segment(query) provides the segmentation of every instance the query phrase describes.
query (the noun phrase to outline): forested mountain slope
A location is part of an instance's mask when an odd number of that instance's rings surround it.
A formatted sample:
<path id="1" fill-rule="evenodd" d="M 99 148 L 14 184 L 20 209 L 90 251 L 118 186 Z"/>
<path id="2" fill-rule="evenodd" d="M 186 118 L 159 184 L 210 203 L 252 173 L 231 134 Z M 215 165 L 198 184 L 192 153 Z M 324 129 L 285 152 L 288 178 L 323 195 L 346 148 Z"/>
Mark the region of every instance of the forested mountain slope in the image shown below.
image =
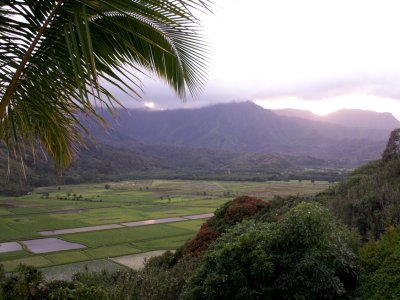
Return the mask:
<path id="1" fill-rule="evenodd" d="M 111 125 L 109 135 L 119 135 L 124 136 L 124 140 L 132 140 L 141 141 L 148 144 L 163 144 L 231 151 L 279 153 L 285 155 L 307 155 L 322 159 L 339 161 L 344 165 L 356 166 L 373 159 L 378 158 L 383 149 L 390 132 L 388 129 L 373 129 L 349 127 L 323 122 L 280 116 L 269 110 L 264 109 L 250 102 L 239 103 L 221 104 L 200 109 L 161 111 L 137 110 L 119 111 L 116 121 L 106 116 Z M 103 141 L 109 139 L 104 134 L 97 132 L 95 136 L 98 140 Z"/>

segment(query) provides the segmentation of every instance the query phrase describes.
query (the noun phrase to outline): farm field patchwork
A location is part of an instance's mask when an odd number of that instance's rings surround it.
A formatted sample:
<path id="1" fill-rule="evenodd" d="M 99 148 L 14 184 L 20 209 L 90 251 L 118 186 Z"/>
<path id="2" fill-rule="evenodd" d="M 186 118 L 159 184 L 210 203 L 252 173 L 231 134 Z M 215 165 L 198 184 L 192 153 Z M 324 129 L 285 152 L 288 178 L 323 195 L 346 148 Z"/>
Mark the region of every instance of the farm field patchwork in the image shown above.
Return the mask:
<path id="1" fill-rule="evenodd" d="M 116 266 L 108 259 L 151 251 L 175 249 L 194 236 L 205 219 L 185 218 L 192 215 L 213 213 L 221 204 L 240 195 L 250 195 L 267 200 L 276 195 L 301 194 L 312 194 L 329 187 L 327 182 L 294 181 L 286 182 L 244 182 L 168 180 L 135 180 L 102 184 L 69 185 L 38 188 L 28 195 L 20 197 L 0 197 L 0 245 L 11 242 L 17 251 L 7 252 L 0 251 L 0 262 L 7 272 L 13 271 L 21 263 L 27 264 L 46 269 L 51 276 L 64 267 L 68 269 L 71 264 L 82 264 L 96 262 L 109 266 Z M 50 236 L 65 242 L 79 244 L 86 248 L 47 253 L 34 253 L 22 241 L 46 238 L 38 232 L 53 231 Z M 98 231 L 81 232 L 57 231 L 90 226 L 101 226 Z M 167 223 L 142 226 L 142 221 L 165 218 L 173 223 Z M 113 224 L 134 224 L 138 227 L 113 226 Z M 200 217 L 209 218 L 209 214 Z"/>

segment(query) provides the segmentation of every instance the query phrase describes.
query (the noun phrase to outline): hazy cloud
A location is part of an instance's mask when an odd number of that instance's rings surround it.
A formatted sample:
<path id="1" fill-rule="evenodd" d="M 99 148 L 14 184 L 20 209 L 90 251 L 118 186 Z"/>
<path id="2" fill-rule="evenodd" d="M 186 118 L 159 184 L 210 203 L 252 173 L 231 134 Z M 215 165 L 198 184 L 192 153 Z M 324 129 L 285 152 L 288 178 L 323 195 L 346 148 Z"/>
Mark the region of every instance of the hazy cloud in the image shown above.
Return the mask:
<path id="1" fill-rule="evenodd" d="M 128 107 L 144 107 L 144 102 L 153 102 L 155 108 L 161 109 L 172 108 L 192 108 L 222 102 L 282 98 L 286 97 L 301 99 L 310 103 L 354 95 L 358 97 L 353 105 L 363 105 L 372 99 L 384 98 L 387 104 L 400 99 L 400 41 L 398 37 L 400 30 L 400 19 L 398 15 L 400 4 L 397 0 L 302 0 L 298 1 L 286 0 L 216 0 L 216 14 L 203 17 L 205 31 L 208 35 L 212 51 L 208 83 L 204 86 L 204 91 L 198 99 L 189 99 L 183 104 L 168 87 L 156 80 L 144 78 L 144 92 L 141 102 L 119 93 L 118 97 Z M 390 111 L 398 108 L 388 104 L 385 109 Z M 362 102 L 363 95 L 370 100 Z"/>

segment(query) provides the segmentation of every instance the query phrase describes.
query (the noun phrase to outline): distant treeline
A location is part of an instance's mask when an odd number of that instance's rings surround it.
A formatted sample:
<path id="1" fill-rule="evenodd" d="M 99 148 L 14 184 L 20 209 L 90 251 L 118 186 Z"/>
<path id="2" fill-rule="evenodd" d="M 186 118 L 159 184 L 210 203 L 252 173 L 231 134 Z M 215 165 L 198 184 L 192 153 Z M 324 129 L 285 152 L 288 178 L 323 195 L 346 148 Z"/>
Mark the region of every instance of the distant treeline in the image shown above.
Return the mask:
<path id="1" fill-rule="evenodd" d="M 217 151 L 206 149 L 183 148 L 168 146 L 156 146 L 134 145 L 129 148 L 120 148 L 102 144 L 88 146 L 87 150 L 79 152 L 70 168 L 61 174 L 55 170 L 51 161 L 46 161 L 43 156 L 38 155 L 35 160 L 29 155 L 24 158 L 24 163 L 14 160 L 7 161 L 4 152 L 0 152 L 0 194 L 7 195 L 22 195 L 31 191 L 34 187 L 65 184 L 73 184 L 140 179 L 178 179 L 256 181 L 279 180 L 326 180 L 332 182 L 340 181 L 346 174 L 347 170 L 323 166 L 323 161 L 307 157 L 283 157 L 278 155 L 262 153 L 240 153 L 225 151 Z M 10 173 L 6 174 L 9 166 Z"/>

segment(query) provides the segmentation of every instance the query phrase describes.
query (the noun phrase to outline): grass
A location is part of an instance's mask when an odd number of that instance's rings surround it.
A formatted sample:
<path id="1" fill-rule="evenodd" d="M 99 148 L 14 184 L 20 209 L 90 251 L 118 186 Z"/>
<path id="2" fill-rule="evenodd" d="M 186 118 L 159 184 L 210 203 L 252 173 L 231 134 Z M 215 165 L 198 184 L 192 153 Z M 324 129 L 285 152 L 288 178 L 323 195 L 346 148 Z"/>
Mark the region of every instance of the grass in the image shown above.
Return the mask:
<path id="1" fill-rule="evenodd" d="M 143 252 L 151 251 L 157 249 L 173 250 L 176 249 L 181 246 L 187 241 L 192 238 L 193 238 L 193 234 L 185 234 L 187 235 L 174 236 L 166 238 L 163 238 L 151 240 L 147 240 L 135 243 L 135 246 L 143 250 Z"/>
<path id="2" fill-rule="evenodd" d="M 251 195 L 267 200 L 276 195 L 301 194 L 312 194 L 329 187 L 327 182 L 294 181 L 248 182 L 179 180 L 133 180 L 135 181 L 109 182 L 110 189 L 106 189 L 104 184 L 90 184 L 58 186 L 37 188 L 31 194 L 20 197 L 0 197 L 0 242 L 15 241 L 41 237 L 39 231 L 109 224 L 214 212 L 222 204 L 238 195 Z M 106 258 L 162 249 L 176 249 L 193 236 L 205 220 L 192 220 L 173 223 L 72 234 L 60 236 L 68 241 L 82 243 L 88 247 L 84 249 L 44 254 L 33 254 L 25 250 L 0 254 L 0 263 L 4 264 L 6 271 L 13 271 L 21 262 L 48 270 L 49 274 L 63 270 L 59 265 L 68 266 L 72 263 L 80 267 L 93 261 L 103 264 Z"/>
<path id="3" fill-rule="evenodd" d="M 123 245 L 117 245 L 101 247 L 88 249 L 83 251 L 88 257 L 93 258 L 106 258 L 125 255 L 129 254 L 133 254 L 142 252 L 141 250 L 126 244 L 121 244 Z"/>
<path id="4" fill-rule="evenodd" d="M 3 261 L 17 259 L 23 257 L 29 256 L 30 254 L 30 253 L 24 250 L 19 250 L 21 251 L 6 252 L 0 253 L 0 262 Z"/>
<path id="5" fill-rule="evenodd" d="M 199 220 L 194 220 L 182 222 L 169 223 L 168 225 L 171 227 L 178 228 L 182 228 L 188 230 L 192 230 L 190 231 L 196 232 L 205 221 L 204 219 L 197 219 Z"/>
<path id="6" fill-rule="evenodd" d="M 64 235 L 62 239 L 72 242 L 83 244 L 89 247 L 99 247 L 132 242 L 157 239 L 161 238 L 195 233 L 195 231 L 182 228 L 174 227 L 168 224 L 159 224 L 155 225 L 135 227 L 131 228 L 124 228 L 93 232 L 81 233 Z"/>
<path id="7" fill-rule="evenodd" d="M 43 267 L 50 266 L 54 263 L 47 259 L 43 256 L 37 255 L 32 255 L 27 257 L 16 259 L 3 261 L 2 263 L 6 272 L 10 272 L 15 270 L 18 266 L 20 264 L 24 264 L 33 266 L 39 268 Z"/>
<path id="8" fill-rule="evenodd" d="M 57 265 L 70 263 L 89 260 L 91 258 L 83 251 L 70 251 L 66 252 L 62 252 L 44 255 L 42 256 L 44 257 L 51 262 L 51 265 Z"/>

